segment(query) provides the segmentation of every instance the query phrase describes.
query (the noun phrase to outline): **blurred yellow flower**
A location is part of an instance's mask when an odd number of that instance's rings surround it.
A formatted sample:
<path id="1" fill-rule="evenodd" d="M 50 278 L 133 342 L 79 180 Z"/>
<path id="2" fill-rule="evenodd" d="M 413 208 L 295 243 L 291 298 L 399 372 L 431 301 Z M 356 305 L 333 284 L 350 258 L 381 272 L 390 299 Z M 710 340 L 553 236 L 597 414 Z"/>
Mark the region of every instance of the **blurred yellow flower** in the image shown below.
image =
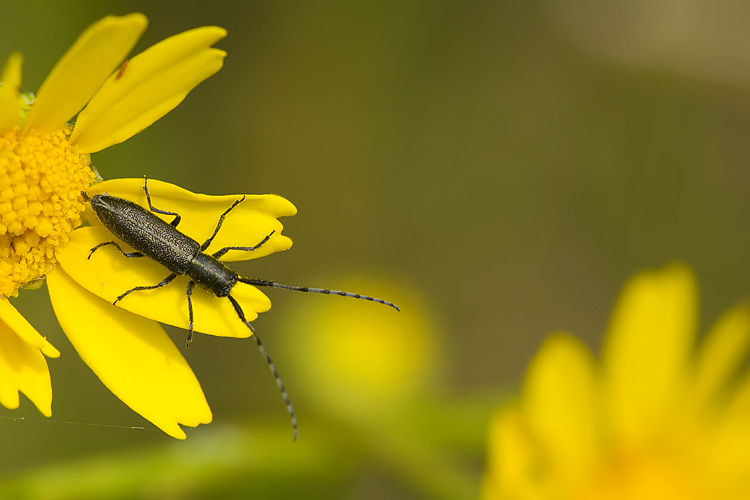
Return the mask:
<path id="1" fill-rule="evenodd" d="M 698 349 L 694 349 L 697 326 L 697 287 L 692 272 L 682 265 L 672 265 L 658 271 L 639 273 L 627 283 L 615 310 L 603 346 L 602 361 L 599 365 L 580 341 L 566 333 L 551 334 L 529 366 L 520 401 L 505 406 L 492 420 L 489 442 L 489 460 L 483 488 L 483 499 L 496 499 L 735 499 L 750 498 L 750 374 L 738 373 L 750 345 L 750 308 L 746 303 L 725 313 L 708 333 Z"/>
<path id="2" fill-rule="evenodd" d="M 126 140 L 150 125 L 179 104 L 191 89 L 221 68 L 225 52 L 209 47 L 227 34 L 221 27 L 201 27 L 166 39 L 122 64 L 146 27 L 148 21 L 144 15 L 136 13 L 121 17 L 109 16 L 90 26 L 61 58 L 41 85 L 37 98 L 19 93 L 22 57 L 12 53 L 2 71 L 0 90 L 0 404 L 9 408 L 19 407 L 19 391 L 27 395 L 43 414 L 50 415 L 52 394 L 49 374 L 44 356 L 55 357 L 60 354 L 19 315 L 7 298 L 17 295 L 18 289 L 44 277 L 55 266 L 57 253 L 68 241 L 70 232 L 80 224 L 84 206 L 80 193 L 94 181 L 95 175 L 90 166 L 89 154 Z M 75 127 L 65 123 L 77 114 Z"/>
<path id="3" fill-rule="evenodd" d="M 288 364 L 294 372 L 295 381 L 318 406 L 335 416 L 367 421 L 373 416 L 380 418 L 411 399 L 426 387 L 438 364 L 439 350 L 435 327 L 426 306 L 418 293 L 403 285 L 395 286 L 380 279 L 362 277 L 345 279 L 339 283 L 340 289 L 361 290 L 376 296 L 385 297 L 399 304 L 401 312 L 396 314 L 392 309 L 357 300 L 307 300 L 289 315 L 285 331 L 286 356 L 293 361 Z"/>

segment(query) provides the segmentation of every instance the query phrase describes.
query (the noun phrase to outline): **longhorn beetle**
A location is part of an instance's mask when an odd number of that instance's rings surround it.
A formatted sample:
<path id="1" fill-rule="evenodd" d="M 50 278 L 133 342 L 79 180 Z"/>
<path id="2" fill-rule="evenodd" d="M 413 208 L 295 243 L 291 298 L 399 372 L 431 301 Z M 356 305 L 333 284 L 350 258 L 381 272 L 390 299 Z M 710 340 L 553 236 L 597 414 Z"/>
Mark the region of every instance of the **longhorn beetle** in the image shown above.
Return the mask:
<path id="1" fill-rule="evenodd" d="M 161 210 L 153 206 L 145 178 L 143 187 L 148 204 L 149 210 L 131 201 L 105 194 L 100 194 L 90 197 L 82 190 L 84 201 L 89 202 L 101 222 L 113 235 L 133 248 L 135 252 L 126 252 L 114 241 L 103 242 L 90 249 L 88 260 L 100 247 L 112 245 L 126 258 L 150 257 L 172 273 L 155 285 L 138 286 L 124 292 L 115 299 L 113 306 L 133 292 L 157 289 L 168 285 L 179 275 L 186 275 L 190 278 L 186 291 L 189 320 L 186 347 L 191 342 L 193 334 L 193 311 L 191 297 L 196 284 L 220 298 L 226 297 L 232 304 L 239 318 L 251 331 L 261 354 L 269 366 L 284 399 L 291 420 L 295 441 L 298 435 L 297 422 L 293 407 L 279 373 L 252 325 L 246 318 L 240 305 L 230 292 L 238 282 L 250 285 L 278 288 L 297 291 L 339 295 L 376 302 L 400 310 L 395 304 L 373 297 L 342 291 L 285 285 L 271 281 L 241 277 L 219 259 L 230 250 L 253 251 L 265 244 L 273 236 L 274 230 L 255 245 L 250 247 L 236 246 L 225 247 L 210 254 L 205 253 L 220 229 L 226 216 L 246 198 L 237 199 L 220 217 L 212 235 L 201 244 L 177 229 L 182 217 L 177 213 Z M 170 224 L 153 214 L 175 216 Z"/>

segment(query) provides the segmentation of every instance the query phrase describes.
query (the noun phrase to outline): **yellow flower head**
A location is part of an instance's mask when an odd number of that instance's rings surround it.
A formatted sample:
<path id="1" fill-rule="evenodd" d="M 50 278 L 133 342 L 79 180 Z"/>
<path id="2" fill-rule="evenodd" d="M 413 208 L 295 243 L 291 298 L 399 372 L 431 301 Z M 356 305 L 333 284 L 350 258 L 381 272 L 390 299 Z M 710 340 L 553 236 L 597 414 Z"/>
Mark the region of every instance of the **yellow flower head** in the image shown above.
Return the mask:
<path id="1" fill-rule="evenodd" d="M 679 264 L 661 270 L 638 274 L 626 286 L 616 308 L 604 342 L 601 365 L 596 363 L 586 347 L 572 335 L 557 332 L 548 338 L 530 365 L 520 400 L 501 409 L 491 425 L 489 463 L 483 491 L 485 499 L 693 499 L 746 498 L 750 480 L 747 468 L 750 458 L 750 376 L 737 373 L 750 346 L 750 308 L 744 304 L 723 314 L 696 351 L 697 289 L 692 272 Z"/>
<path id="2" fill-rule="evenodd" d="M 121 17 L 109 16 L 89 27 L 63 56 L 42 84 L 29 110 L 18 90 L 21 82 L 21 56 L 13 53 L 3 69 L 0 91 L 0 260 L 0 296 L 14 296 L 20 286 L 43 276 L 55 264 L 55 250 L 65 245 L 69 232 L 80 224 L 83 205 L 80 192 L 93 182 L 95 176 L 89 167 L 89 154 L 126 140 L 145 128 L 179 104 L 193 87 L 221 68 L 225 52 L 209 47 L 227 33 L 220 27 L 205 27 L 186 32 L 163 41 L 121 65 L 145 29 L 148 20 L 141 13 Z M 66 123 L 78 113 L 74 128 Z"/>
<path id="3" fill-rule="evenodd" d="M 221 68 L 225 52 L 210 47 L 227 33 L 219 27 L 202 27 L 168 38 L 127 61 L 123 62 L 147 26 L 147 17 L 137 13 L 121 17 L 109 16 L 89 27 L 60 59 L 42 84 L 36 98 L 19 93 L 22 57 L 18 54 L 11 55 L 2 71 L 0 84 L 0 404 L 12 409 L 19 405 L 18 391 L 25 393 L 46 416 L 51 413 L 51 385 L 44 355 L 54 357 L 60 354 L 24 320 L 6 299 L 16 295 L 19 288 L 43 277 L 54 267 L 61 249 L 68 243 L 70 232 L 80 224 L 84 206 L 81 194 L 96 179 L 89 162 L 89 154 L 126 140 L 150 125 L 179 104 L 191 89 Z M 74 127 L 66 123 L 77 115 Z"/>
<path id="4" fill-rule="evenodd" d="M 190 323 L 185 292 L 190 278 L 181 275 L 166 286 L 157 289 L 133 292 L 113 306 L 118 296 L 135 287 L 156 285 L 171 273 L 162 265 L 148 258 L 127 258 L 113 246 L 100 247 L 93 255 L 90 251 L 99 244 L 115 240 L 124 252 L 134 251 L 110 233 L 92 212 L 86 217 L 93 225 L 75 230 L 71 235 L 69 244 L 57 253 L 59 265 L 46 276 L 53 308 L 63 329 L 81 357 L 111 391 L 130 407 L 170 435 L 179 438 L 186 437 L 179 424 L 193 427 L 211 421 L 211 413 L 197 379 L 178 350 L 156 321 L 184 328 Z M 297 211 L 289 201 L 275 195 L 247 195 L 225 220 L 206 252 L 230 246 L 254 246 L 273 232 L 272 238 L 255 251 L 232 251 L 221 257 L 222 261 L 247 260 L 290 248 L 292 241 L 281 234 L 282 226 L 277 217 L 292 215 Z M 211 236 L 222 213 L 243 195 L 211 196 L 195 194 L 170 184 L 149 179 L 148 189 L 156 209 L 181 214 L 180 231 L 201 242 Z M 252 333 L 239 318 L 230 301 L 197 289 L 191 298 L 196 331 L 217 336 L 249 337 Z M 118 179 L 101 182 L 86 191 L 90 197 L 106 192 L 147 207 L 143 179 Z M 232 295 L 241 306 L 248 321 L 272 306 L 269 299 L 254 286 L 239 284 L 232 288 Z M 172 216 L 156 214 L 169 222 Z"/>

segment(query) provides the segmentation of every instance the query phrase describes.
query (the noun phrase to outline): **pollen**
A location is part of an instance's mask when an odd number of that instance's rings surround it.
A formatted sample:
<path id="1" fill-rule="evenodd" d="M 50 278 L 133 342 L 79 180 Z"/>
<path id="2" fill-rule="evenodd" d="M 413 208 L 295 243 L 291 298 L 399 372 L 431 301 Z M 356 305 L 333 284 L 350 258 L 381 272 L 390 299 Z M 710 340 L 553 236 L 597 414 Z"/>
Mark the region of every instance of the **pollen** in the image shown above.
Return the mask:
<path id="1" fill-rule="evenodd" d="M 13 130 L 0 135 L 0 278 L 0 296 L 15 296 L 20 287 L 41 278 L 55 265 L 55 251 L 67 243 L 69 233 L 81 224 L 84 205 L 80 193 L 93 182 L 95 175 L 89 165 L 89 157 L 78 153 L 68 141 L 69 131 L 67 127 L 42 135 L 32 133 L 22 134 L 17 125 Z"/>

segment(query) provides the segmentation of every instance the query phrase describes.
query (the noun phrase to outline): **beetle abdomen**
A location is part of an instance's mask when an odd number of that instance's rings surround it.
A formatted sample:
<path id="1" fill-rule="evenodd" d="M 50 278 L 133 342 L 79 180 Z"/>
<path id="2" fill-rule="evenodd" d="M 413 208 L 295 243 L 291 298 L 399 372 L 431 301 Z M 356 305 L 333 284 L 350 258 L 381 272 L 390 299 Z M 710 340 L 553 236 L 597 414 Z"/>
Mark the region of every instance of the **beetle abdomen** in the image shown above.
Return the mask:
<path id="1" fill-rule="evenodd" d="M 192 261 L 200 252 L 200 244 L 177 229 L 147 210 L 133 202 L 120 198 L 103 194 L 94 196 L 90 200 L 92 206 L 103 225 L 115 236 L 132 247 L 137 251 L 157 261 L 171 271 L 180 275 L 187 274 L 191 266 Z"/>

